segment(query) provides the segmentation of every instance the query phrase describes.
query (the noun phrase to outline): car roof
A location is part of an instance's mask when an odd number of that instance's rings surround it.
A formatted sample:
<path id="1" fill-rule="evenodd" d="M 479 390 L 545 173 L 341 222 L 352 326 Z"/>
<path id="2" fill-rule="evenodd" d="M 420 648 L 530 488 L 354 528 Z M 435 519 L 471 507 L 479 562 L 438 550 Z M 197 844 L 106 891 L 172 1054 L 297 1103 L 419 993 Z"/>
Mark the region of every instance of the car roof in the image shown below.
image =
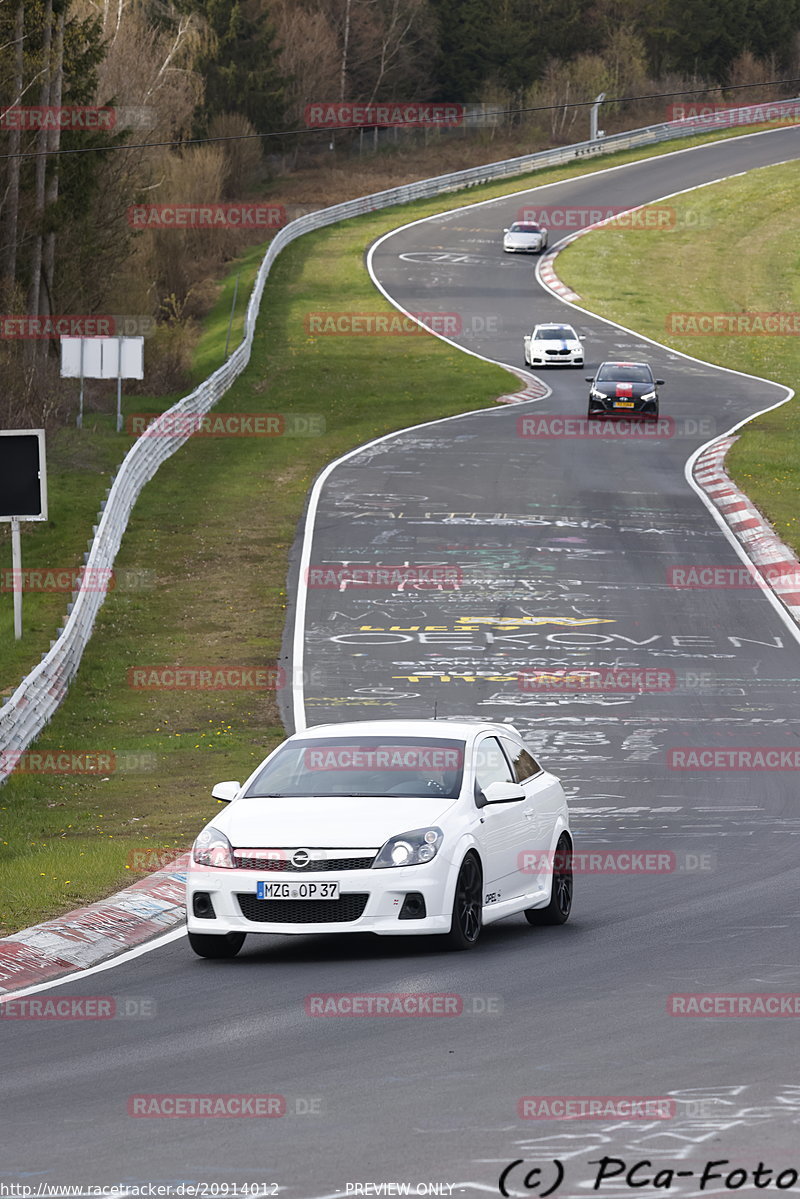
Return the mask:
<path id="1" fill-rule="evenodd" d="M 557 327 L 558 328 L 568 328 L 574 332 L 574 327 L 566 322 L 554 321 L 547 322 L 543 322 L 539 323 L 534 326 L 534 332 L 539 329 L 544 329 Z"/>
<path id="2" fill-rule="evenodd" d="M 608 360 L 601 363 L 599 369 L 606 367 L 645 367 L 652 370 L 651 364 L 648 362 L 639 361 L 635 362 L 616 360 Z"/>
<path id="3" fill-rule="evenodd" d="M 518 738 L 520 733 L 512 726 L 480 721 L 431 719 L 389 719 L 318 725 L 294 734 L 289 740 L 300 740 L 312 737 L 325 736 L 374 735 L 425 737 L 448 739 L 457 738 L 467 740 L 474 738 L 478 732 L 509 733 Z"/>

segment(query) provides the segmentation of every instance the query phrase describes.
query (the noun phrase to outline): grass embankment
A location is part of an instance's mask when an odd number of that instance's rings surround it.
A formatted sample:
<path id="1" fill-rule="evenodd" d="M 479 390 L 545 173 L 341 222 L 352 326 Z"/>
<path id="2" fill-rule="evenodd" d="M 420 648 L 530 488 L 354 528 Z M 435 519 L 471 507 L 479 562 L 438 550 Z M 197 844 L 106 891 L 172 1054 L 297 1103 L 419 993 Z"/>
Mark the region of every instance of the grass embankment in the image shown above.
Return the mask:
<path id="1" fill-rule="evenodd" d="M 145 666 L 263 666 L 277 659 L 285 616 L 287 557 L 311 479 L 332 458 L 384 432 L 485 405 L 515 382 L 511 376 L 428 337 L 308 337 L 303 320 L 310 311 L 392 311 L 375 292 L 363 267 L 363 250 L 376 236 L 408 219 L 679 148 L 675 143 L 652 151 L 626 152 L 406 206 L 309 235 L 285 251 L 272 269 L 249 367 L 214 412 L 308 414 L 324 418 L 325 436 L 308 437 L 194 439 L 163 465 L 136 505 L 116 566 L 143 587 L 119 587 L 108 595 L 75 683 L 35 749 L 116 754 L 118 768 L 99 776 L 15 774 L 0 792 L 1 934 L 97 898 L 139 875 L 130 856 L 149 847 L 184 848 L 214 809 L 208 791 L 219 778 L 240 777 L 282 737 L 275 694 L 255 691 L 144 691 L 128 687 L 128 670 Z M 24 566 L 79 565 L 108 476 L 131 440 L 113 433 L 110 417 L 96 417 L 81 432 L 66 430 L 50 442 L 51 523 L 24 536 Z M 26 639 L 16 648 L 11 635 L 11 596 L 6 596 L 0 627 L 0 682 L 9 692 L 46 647 L 66 604 L 63 596 L 25 598 Z M 261 251 L 254 249 L 231 269 L 196 355 L 196 374 L 201 378 L 222 361 L 235 272 L 242 271 L 233 346 L 241 336 L 241 319 Z M 126 413 L 161 410 L 178 398 L 125 397 Z"/>
<path id="2" fill-rule="evenodd" d="M 671 313 L 784 313 L 796 320 L 800 309 L 800 208 L 797 203 L 800 163 L 766 167 L 664 202 L 676 209 L 676 227 L 666 232 L 606 228 L 588 234 L 567 248 L 558 258 L 558 275 L 580 294 L 581 305 L 697 358 L 777 381 L 795 389 L 800 386 L 800 359 L 797 335 L 675 335 L 669 332 Z M 727 470 L 774 526 L 782 539 L 800 554 L 800 405 L 794 400 L 746 425 L 726 460 Z"/>
<path id="3" fill-rule="evenodd" d="M 39 660 L 64 622 L 74 574 L 82 563 L 101 504 L 124 454 L 135 437 L 116 432 L 116 383 L 112 380 L 103 384 L 108 400 L 108 411 L 86 411 L 82 431 L 73 426 L 47 433 L 48 522 L 21 524 L 22 566 L 27 580 L 23 603 L 23 639 L 15 641 L 14 636 L 9 525 L 0 526 L 0 695 L 10 695 L 23 677 Z M 231 323 L 231 349 L 241 340 L 247 301 L 265 248 L 257 245 L 232 264 L 226 279 L 221 282 L 217 302 L 204 322 L 204 334 L 197 347 L 192 366 L 192 387 L 224 363 L 227 326 Z M 160 411 L 180 398 L 178 393 L 171 397 L 123 396 L 123 413 Z M 126 576 L 123 571 L 115 585 L 136 590 L 146 584 L 147 572 Z M 236 275 L 240 275 L 235 310 L 231 319 Z M 78 405 L 78 383 L 75 379 L 75 412 Z"/>

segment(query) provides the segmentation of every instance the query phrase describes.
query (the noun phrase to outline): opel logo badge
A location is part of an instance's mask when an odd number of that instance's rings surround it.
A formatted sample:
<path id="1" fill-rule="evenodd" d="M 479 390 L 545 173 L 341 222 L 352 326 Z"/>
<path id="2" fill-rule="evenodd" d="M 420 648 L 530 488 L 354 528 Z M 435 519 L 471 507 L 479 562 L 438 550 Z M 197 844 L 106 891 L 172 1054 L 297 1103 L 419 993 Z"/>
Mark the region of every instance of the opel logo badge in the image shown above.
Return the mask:
<path id="1" fill-rule="evenodd" d="M 311 859 L 310 852 L 306 849 L 298 849 L 293 852 L 291 859 L 291 862 L 294 867 L 298 869 L 303 869 L 308 865 Z"/>

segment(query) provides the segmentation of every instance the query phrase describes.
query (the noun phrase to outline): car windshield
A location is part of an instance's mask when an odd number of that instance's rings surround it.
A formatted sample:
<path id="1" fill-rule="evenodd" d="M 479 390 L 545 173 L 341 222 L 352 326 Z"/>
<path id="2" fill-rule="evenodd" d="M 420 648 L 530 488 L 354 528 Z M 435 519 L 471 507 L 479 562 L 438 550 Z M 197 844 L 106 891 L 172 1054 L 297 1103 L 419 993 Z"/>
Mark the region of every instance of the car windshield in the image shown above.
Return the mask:
<path id="1" fill-rule="evenodd" d="M 353 736 L 288 742 L 268 761 L 246 791 L 248 797 L 298 797 L 309 796 L 334 798 L 348 796 L 388 797 L 397 796 L 424 797 L 439 796 L 455 799 L 460 792 L 465 746 L 464 741 L 438 738 Z"/>
<path id="2" fill-rule="evenodd" d="M 533 223 L 513 223 L 509 231 L 513 233 L 536 233 L 540 232 L 540 225 Z"/>
<path id="3" fill-rule="evenodd" d="M 550 340 L 554 339 L 563 340 L 575 340 L 575 334 L 571 327 L 562 325 L 552 325 L 548 326 L 541 326 L 535 331 L 535 339 Z"/>
<path id="4" fill-rule="evenodd" d="M 641 382 L 645 383 L 653 381 L 653 375 L 649 366 L 645 364 L 627 364 L 610 363 L 602 365 L 597 375 L 597 381 L 630 382 Z"/>

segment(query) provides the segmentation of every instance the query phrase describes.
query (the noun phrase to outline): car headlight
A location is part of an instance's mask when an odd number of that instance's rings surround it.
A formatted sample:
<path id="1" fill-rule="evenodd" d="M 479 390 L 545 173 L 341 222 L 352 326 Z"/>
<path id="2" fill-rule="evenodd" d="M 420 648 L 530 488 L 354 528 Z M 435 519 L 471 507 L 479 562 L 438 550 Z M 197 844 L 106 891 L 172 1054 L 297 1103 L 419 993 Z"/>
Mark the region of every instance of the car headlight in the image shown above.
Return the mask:
<path id="1" fill-rule="evenodd" d="M 608 398 L 607 394 L 592 386 L 591 393 L 592 397 L 604 400 Z"/>
<path id="2" fill-rule="evenodd" d="M 220 831 L 209 825 L 197 836 L 192 849 L 192 859 L 194 863 L 211 867 L 234 868 L 232 848 L 226 836 Z"/>
<path id="3" fill-rule="evenodd" d="M 647 401 L 656 399 L 656 390 L 652 390 L 643 394 L 641 397 L 642 400 Z"/>
<path id="4" fill-rule="evenodd" d="M 382 848 L 372 864 L 372 868 L 390 868 L 404 866 L 425 864 L 435 857 L 443 841 L 443 833 L 439 827 L 428 827 L 411 831 L 391 838 Z"/>

